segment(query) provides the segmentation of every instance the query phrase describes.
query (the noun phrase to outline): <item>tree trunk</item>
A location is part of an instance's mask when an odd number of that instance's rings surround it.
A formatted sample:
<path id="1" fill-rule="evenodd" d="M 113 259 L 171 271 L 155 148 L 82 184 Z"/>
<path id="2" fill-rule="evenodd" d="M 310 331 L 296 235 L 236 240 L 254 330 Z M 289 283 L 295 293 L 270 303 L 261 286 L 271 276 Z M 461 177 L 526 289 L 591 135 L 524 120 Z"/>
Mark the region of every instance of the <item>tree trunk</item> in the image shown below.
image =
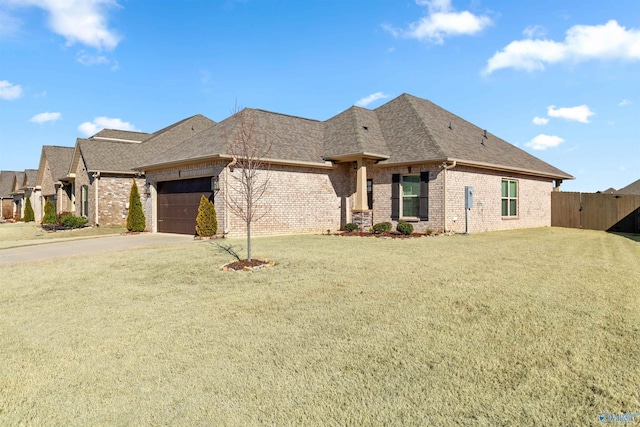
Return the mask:
<path id="1" fill-rule="evenodd" d="M 252 260 L 251 249 L 251 224 L 248 220 L 247 225 L 247 258 L 250 262 Z"/>

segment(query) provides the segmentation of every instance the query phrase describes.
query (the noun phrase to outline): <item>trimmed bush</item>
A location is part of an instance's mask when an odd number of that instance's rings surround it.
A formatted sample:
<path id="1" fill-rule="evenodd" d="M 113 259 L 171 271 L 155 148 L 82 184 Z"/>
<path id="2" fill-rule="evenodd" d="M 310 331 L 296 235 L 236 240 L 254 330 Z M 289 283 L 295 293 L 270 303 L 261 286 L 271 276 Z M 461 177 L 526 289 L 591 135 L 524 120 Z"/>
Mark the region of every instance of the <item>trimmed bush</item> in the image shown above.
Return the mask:
<path id="1" fill-rule="evenodd" d="M 374 234 L 378 234 L 387 233 L 391 231 L 392 229 L 392 223 L 388 222 L 381 222 L 383 223 L 378 223 L 373 225 L 372 229 Z"/>
<path id="2" fill-rule="evenodd" d="M 397 231 L 403 234 L 404 235 L 410 235 L 413 233 L 414 229 L 413 225 L 411 223 L 405 222 L 399 222 L 397 226 Z"/>
<path id="3" fill-rule="evenodd" d="M 215 209 L 214 204 L 203 195 L 202 194 L 196 220 L 196 233 L 201 237 L 210 237 L 216 235 L 218 227 L 216 210 Z"/>
<path id="4" fill-rule="evenodd" d="M 145 230 L 146 221 L 142 206 L 138 189 L 135 179 L 133 180 L 130 193 L 129 204 L 129 209 L 126 224 L 127 229 L 132 232 L 141 232 Z"/>
<path id="5" fill-rule="evenodd" d="M 82 217 L 77 217 L 69 213 L 63 216 L 62 216 L 60 221 L 60 225 L 71 228 L 80 228 L 84 227 L 87 223 L 89 219 Z"/>
<path id="6" fill-rule="evenodd" d="M 31 222 L 35 221 L 34 211 L 32 207 L 30 199 L 30 195 L 27 195 L 25 205 L 23 221 L 26 222 Z"/>
<path id="7" fill-rule="evenodd" d="M 42 224 L 55 224 L 59 223 L 59 218 L 55 211 L 55 207 L 51 201 L 47 198 L 45 203 L 44 210 L 44 216 L 42 220 Z"/>
<path id="8" fill-rule="evenodd" d="M 353 223 L 348 223 L 346 224 L 345 225 L 345 230 L 348 232 L 353 232 L 358 231 L 359 227 L 357 224 Z"/>

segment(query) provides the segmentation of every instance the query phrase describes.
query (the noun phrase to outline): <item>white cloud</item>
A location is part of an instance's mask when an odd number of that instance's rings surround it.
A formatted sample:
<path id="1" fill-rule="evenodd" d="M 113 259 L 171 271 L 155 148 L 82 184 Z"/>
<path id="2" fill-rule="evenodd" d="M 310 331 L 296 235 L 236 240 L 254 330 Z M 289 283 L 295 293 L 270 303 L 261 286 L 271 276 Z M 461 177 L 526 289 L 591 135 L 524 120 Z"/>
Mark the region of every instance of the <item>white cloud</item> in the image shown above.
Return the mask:
<path id="1" fill-rule="evenodd" d="M 78 128 L 79 131 L 88 136 L 94 135 L 100 131 L 104 129 L 112 129 L 132 131 L 139 131 L 134 125 L 128 122 L 125 122 L 118 118 L 112 118 L 101 116 L 102 117 L 97 117 L 91 122 L 85 122 L 79 125 Z"/>
<path id="2" fill-rule="evenodd" d="M 60 119 L 61 117 L 61 113 L 59 112 L 45 112 L 43 113 L 37 114 L 33 116 L 30 120 L 30 122 L 33 122 L 41 124 L 47 122 L 54 122 Z"/>
<path id="3" fill-rule="evenodd" d="M 563 138 L 556 136 L 552 136 L 543 134 L 539 134 L 530 141 L 524 144 L 529 147 L 535 150 L 544 150 L 548 148 L 555 147 L 564 142 Z"/>
<path id="4" fill-rule="evenodd" d="M 488 74 L 503 68 L 513 68 L 529 71 L 544 70 L 546 64 L 552 64 L 567 61 L 577 62 L 596 59 L 604 60 L 613 59 L 640 60 L 640 29 L 628 29 L 618 24 L 615 20 L 611 20 L 605 24 L 593 26 L 583 25 L 576 25 L 567 30 L 565 40 L 560 42 L 544 39 L 532 39 L 513 41 L 500 51 L 494 54 L 488 61 L 483 73 Z"/>
<path id="5" fill-rule="evenodd" d="M 556 109 L 554 105 L 550 105 L 552 106 L 547 107 L 548 115 L 549 117 L 564 118 L 562 119 L 577 121 L 583 123 L 589 123 L 589 117 L 596 114 L 591 111 L 587 105 L 582 105 L 574 107 L 566 108 L 558 108 Z"/>
<path id="6" fill-rule="evenodd" d="M 545 27 L 538 25 L 533 25 L 526 27 L 523 31 L 523 35 L 528 38 L 530 39 L 536 37 L 543 37 L 546 35 L 547 31 Z"/>
<path id="7" fill-rule="evenodd" d="M 549 120 L 550 119 L 546 118 L 535 116 L 532 121 L 534 123 L 532 124 L 540 125 L 544 125 L 548 124 Z"/>
<path id="8" fill-rule="evenodd" d="M 106 65 L 110 64 L 110 60 L 106 57 L 102 55 L 91 55 L 81 51 L 78 55 L 77 60 L 80 64 L 87 66 L 100 65 Z"/>
<path id="9" fill-rule="evenodd" d="M 468 11 L 455 12 L 451 4 L 451 0 L 416 0 L 417 4 L 428 7 L 429 14 L 417 21 L 410 24 L 408 30 L 398 30 L 389 25 L 383 25 L 383 28 L 390 32 L 394 37 L 403 36 L 409 38 L 413 38 L 438 44 L 442 44 L 446 37 L 461 35 L 474 35 L 493 23 L 488 16 L 477 16 Z"/>
<path id="10" fill-rule="evenodd" d="M 385 94 L 382 92 L 377 92 L 363 98 L 356 102 L 355 106 L 365 107 L 367 106 L 376 100 L 389 98 L 390 95 Z"/>
<path id="11" fill-rule="evenodd" d="M 625 106 L 631 104 L 631 101 L 627 100 L 628 99 L 624 99 L 617 105 L 621 106 Z"/>
<path id="12" fill-rule="evenodd" d="M 48 12 L 48 24 L 52 31 L 64 37 L 68 45 L 79 43 L 99 49 L 113 50 L 122 38 L 113 30 L 108 28 L 107 17 L 107 10 L 119 6 L 115 0 L 7 0 L 7 3 L 17 6 L 35 6 Z"/>
<path id="13" fill-rule="evenodd" d="M 2 80 L 0 83 L 0 99 L 9 100 L 13 100 L 18 98 L 22 96 L 23 92 L 21 86 L 12 83 L 6 80 Z"/>

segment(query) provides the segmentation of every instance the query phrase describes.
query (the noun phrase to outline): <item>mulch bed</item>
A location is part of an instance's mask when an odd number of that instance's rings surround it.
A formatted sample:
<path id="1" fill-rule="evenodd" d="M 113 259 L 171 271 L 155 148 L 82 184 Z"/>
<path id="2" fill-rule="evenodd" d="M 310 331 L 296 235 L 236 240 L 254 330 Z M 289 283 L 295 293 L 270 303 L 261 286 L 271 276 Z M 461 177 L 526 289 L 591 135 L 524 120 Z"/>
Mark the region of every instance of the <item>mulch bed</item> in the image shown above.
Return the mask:
<path id="1" fill-rule="evenodd" d="M 405 235 L 401 233 L 397 232 L 393 232 L 381 233 L 377 234 L 368 232 L 360 232 L 357 231 L 353 232 L 345 232 L 339 233 L 336 235 L 341 236 L 365 237 L 386 238 L 400 239 L 415 238 L 429 236 L 428 234 L 422 233 L 413 233 L 410 235 Z"/>
<path id="2" fill-rule="evenodd" d="M 250 271 L 263 268 L 267 268 L 276 264 L 272 261 L 264 259 L 252 259 L 251 261 L 244 259 L 227 264 L 222 267 L 222 271 Z"/>
<path id="3" fill-rule="evenodd" d="M 60 231 L 65 231 L 74 229 L 78 229 L 80 228 L 76 228 L 59 225 L 53 224 L 44 224 L 40 227 L 45 231 L 51 232 Z M 85 227 L 80 227 L 83 228 Z"/>

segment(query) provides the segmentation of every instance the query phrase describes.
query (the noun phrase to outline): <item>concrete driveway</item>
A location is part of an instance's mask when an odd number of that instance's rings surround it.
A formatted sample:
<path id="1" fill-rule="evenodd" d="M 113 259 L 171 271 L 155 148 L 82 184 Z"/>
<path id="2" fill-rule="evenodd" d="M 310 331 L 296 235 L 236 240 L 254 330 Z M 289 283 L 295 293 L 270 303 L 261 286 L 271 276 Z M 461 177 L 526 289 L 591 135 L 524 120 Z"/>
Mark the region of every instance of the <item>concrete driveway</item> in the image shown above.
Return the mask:
<path id="1" fill-rule="evenodd" d="M 115 250 L 162 244 L 201 242 L 198 240 L 194 240 L 192 236 L 175 234 L 159 233 L 143 233 L 138 235 L 124 235 L 90 238 L 80 240 L 58 241 L 50 243 L 4 249 L 0 249 L 0 265 L 5 264 L 63 257 Z"/>

